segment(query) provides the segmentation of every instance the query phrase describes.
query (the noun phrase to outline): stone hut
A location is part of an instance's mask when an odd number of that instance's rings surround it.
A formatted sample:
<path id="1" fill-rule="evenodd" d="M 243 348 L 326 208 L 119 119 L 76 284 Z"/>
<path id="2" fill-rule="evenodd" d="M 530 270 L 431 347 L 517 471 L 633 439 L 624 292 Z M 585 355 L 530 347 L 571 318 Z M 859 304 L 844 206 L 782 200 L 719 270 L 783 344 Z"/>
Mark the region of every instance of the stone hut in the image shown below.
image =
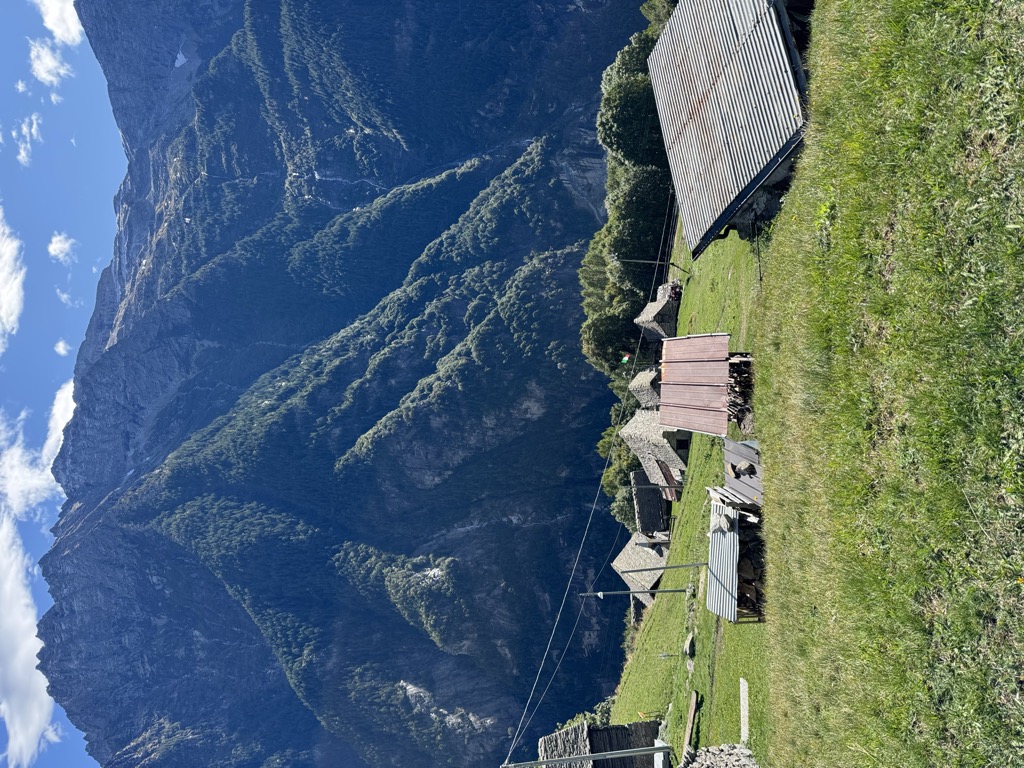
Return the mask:
<path id="1" fill-rule="evenodd" d="M 677 283 L 668 283 L 659 287 L 656 300 L 648 304 L 634 321 L 641 329 L 645 338 L 653 341 L 657 341 L 676 335 L 676 329 L 678 310 L 682 292 L 681 286 Z"/>
<path id="2" fill-rule="evenodd" d="M 594 760 L 587 759 L 587 755 L 652 746 L 658 736 L 660 721 L 652 720 L 631 723 L 627 725 L 598 726 L 582 723 L 561 730 L 540 739 L 538 743 L 538 755 L 540 760 L 567 757 L 581 757 L 580 761 L 564 764 L 565 768 L 654 768 L 654 756 L 647 756 Z"/>
<path id="3" fill-rule="evenodd" d="M 641 371 L 633 378 L 628 386 L 628 390 L 638 401 L 643 409 L 657 409 L 660 402 L 660 370 L 656 367 L 651 367 Z"/>
<path id="4" fill-rule="evenodd" d="M 651 537 L 639 532 L 634 534 L 612 562 L 612 567 L 621 577 L 629 590 L 639 590 L 643 593 L 631 596 L 647 608 L 653 604 L 654 596 L 645 592 L 655 589 L 663 573 L 664 567 L 667 563 L 668 545 L 667 536 Z M 622 573 L 634 569 L 658 569 L 645 571 L 638 573 Z"/>
<path id="5" fill-rule="evenodd" d="M 633 453 L 639 459 L 650 484 L 658 486 L 673 486 L 663 492 L 663 497 L 673 501 L 678 497 L 678 493 L 686 467 L 684 458 L 688 453 L 691 433 L 677 430 L 671 427 L 665 427 L 660 424 L 658 411 L 641 410 L 636 412 L 631 420 L 621 428 L 619 434 Z"/>
<path id="6" fill-rule="evenodd" d="M 631 490 L 635 513 L 636 531 L 651 534 L 668 530 L 668 517 L 666 513 L 664 500 L 660 491 L 652 486 L 644 472 L 640 471 L 630 473 Z"/>

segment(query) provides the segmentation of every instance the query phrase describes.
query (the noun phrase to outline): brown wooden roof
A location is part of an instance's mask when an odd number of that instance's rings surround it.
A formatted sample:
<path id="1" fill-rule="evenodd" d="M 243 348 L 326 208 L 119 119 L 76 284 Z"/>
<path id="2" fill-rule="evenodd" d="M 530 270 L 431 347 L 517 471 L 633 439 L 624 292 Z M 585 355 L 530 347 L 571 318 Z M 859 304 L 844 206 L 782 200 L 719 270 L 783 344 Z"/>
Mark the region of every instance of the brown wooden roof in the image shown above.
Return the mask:
<path id="1" fill-rule="evenodd" d="M 728 419 L 729 334 L 707 334 L 667 339 L 663 342 L 659 423 L 664 427 L 671 427 L 720 436 L 726 435 Z"/>

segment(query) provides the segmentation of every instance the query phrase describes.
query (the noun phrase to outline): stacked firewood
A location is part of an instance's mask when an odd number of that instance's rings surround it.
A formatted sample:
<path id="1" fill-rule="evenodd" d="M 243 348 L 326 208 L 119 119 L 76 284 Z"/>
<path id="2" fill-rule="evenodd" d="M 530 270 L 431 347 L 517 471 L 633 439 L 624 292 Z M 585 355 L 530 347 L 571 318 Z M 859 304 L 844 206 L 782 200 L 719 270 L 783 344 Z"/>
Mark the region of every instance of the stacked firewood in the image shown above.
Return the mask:
<path id="1" fill-rule="evenodd" d="M 753 375 L 752 358 L 749 354 L 741 353 L 730 354 L 728 385 L 728 407 L 730 419 L 741 425 L 750 415 L 752 411 Z"/>
<path id="2" fill-rule="evenodd" d="M 738 606 L 741 611 L 762 615 L 764 599 L 764 560 L 762 539 L 758 527 L 751 525 L 742 525 L 739 530 L 739 557 L 737 569 L 738 579 Z"/>

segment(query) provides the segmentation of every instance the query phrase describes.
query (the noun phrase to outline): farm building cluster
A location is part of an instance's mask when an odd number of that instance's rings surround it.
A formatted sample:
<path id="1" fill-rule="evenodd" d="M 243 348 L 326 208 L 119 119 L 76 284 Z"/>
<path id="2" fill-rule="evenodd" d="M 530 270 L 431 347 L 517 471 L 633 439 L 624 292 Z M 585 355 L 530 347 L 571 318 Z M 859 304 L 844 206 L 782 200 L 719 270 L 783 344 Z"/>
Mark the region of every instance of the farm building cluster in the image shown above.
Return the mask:
<path id="1" fill-rule="evenodd" d="M 803 105 L 806 83 L 787 8 L 803 0 L 724 0 L 680 0 L 647 61 L 682 229 L 694 260 L 730 225 L 749 235 L 774 216 L 806 121 Z M 684 483 L 692 433 L 703 433 L 724 439 L 723 484 L 706 489 L 709 504 L 706 608 L 729 622 L 756 620 L 762 615 L 764 561 L 758 530 L 763 496 L 761 458 L 756 441 L 733 441 L 726 436 L 731 421 L 746 435 L 751 431 L 752 356 L 730 350 L 730 336 L 718 333 L 677 337 L 677 315 L 683 287 L 671 282 L 660 287 L 655 298 L 635 320 L 646 340 L 661 344 L 660 365 L 637 372 L 627 387 L 640 406 L 618 433 L 643 467 L 629 476 L 636 531 L 612 564 L 628 587 L 635 620 L 655 599 L 671 545 L 670 503 L 679 499 Z M 539 760 L 517 766 L 568 765 L 578 768 L 653 768 L 668 765 L 671 756 L 664 724 L 656 721 L 615 726 L 575 725 L 539 740 Z M 680 766 L 757 767 L 752 755 L 742 744 L 690 749 L 696 698 L 694 694 Z"/>

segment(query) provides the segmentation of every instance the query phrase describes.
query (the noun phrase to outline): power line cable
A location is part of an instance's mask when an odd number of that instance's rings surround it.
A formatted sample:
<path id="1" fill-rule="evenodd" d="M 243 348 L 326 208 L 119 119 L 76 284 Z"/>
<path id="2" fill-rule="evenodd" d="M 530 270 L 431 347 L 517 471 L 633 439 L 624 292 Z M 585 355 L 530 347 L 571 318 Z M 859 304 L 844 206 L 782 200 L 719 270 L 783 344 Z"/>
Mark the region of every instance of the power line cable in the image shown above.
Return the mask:
<path id="1" fill-rule="evenodd" d="M 529 725 L 542 703 L 559 669 L 565 654 L 564 649 L 549 679 L 528 720 L 528 714 L 556 634 L 593 520 L 596 509 L 600 500 L 601 488 L 600 481 L 588 517 L 580 543 L 546 647 L 507 755 L 504 762 L 508 763 Z M 666 207 L 666 212 L 658 252 L 658 262 L 663 258 L 665 240 L 671 208 L 672 197 L 670 191 Z M 629 379 L 635 376 L 638 359 L 644 336 L 641 329 L 631 361 Z M 651 284 L 648 295 L 649 302 L 654 299 L 657 287 L 657 279 L 661 268 L 659 263 L 652 272 Z M 586 604 L 581 602 L 580 612 L 565 644 L 565 650 L 570 646 Z M 623 416 L 623 409 L 619 409 L 614 427 L 617 437 Z M 602 472 L 602 476 L 610 464 L 612 454 L 609 449 Z M 666 274 L 671 261 L 671 250 L 667 257 Z M 607 560 L 601 571 L 607 566 Z"/>

